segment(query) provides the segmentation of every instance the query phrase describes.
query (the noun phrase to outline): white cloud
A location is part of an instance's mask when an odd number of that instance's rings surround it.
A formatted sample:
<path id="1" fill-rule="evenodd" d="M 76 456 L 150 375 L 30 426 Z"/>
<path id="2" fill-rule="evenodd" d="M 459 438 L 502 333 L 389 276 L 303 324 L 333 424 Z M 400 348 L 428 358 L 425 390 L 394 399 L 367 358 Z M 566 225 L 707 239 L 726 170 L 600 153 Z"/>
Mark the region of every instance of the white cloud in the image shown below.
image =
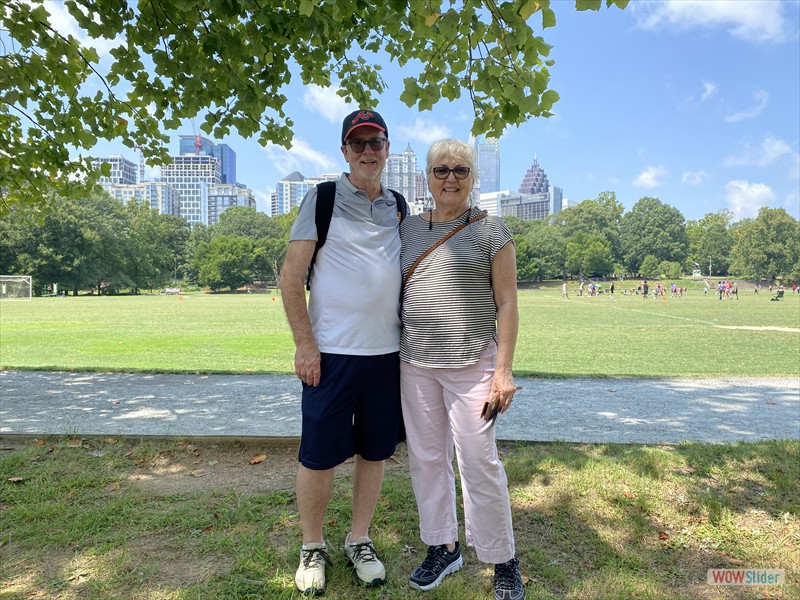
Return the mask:
<path id="1" fill-rule="evenodd" d="M 742 111 L 726 116 L 724 121 L 731 122 L 736 122 L 756 117 L 763 111 L 769 99 L 769 96 L 767 92 L 763 90 L 758 90 L 754 94 L 756 104 Z"/>
<path id="2" fill-rule="evenodd" d="M 702 81 L 704 90 L 701 98 L 701 102 L 703 102 L 714 96 L 717 93 L 718 89 L 717 83 Z"/>
<path id="3" fill-rule="evenodd" d="M 655 29 L 663 27 L 681 30 L 687 30 L 699 27 L 710 28 L 724 28 L 734 37 L 753 43 L 779 43 L 788 40 L 793 35 L 791 22 L 783 17 L 784 2 L 756 0 L 664 0 L 648 2 L 632 2 L 627 9 L 636 16 L 638 25 L 646 29 Z"/>
<path id="4" fill-rule="evenodd" d="M 631 184 L 637 187 L 641 187 L 647 189 L 652 189 L 658 187 L 663 183 L 661 179 L 669 173 L 663 166 L 647 166 Z"/>
<path id="5" fill-rule="evenodd" d="M 328 172 L 336 168 L 336 162 L 329 155 L 316 151 L 304 140 L 295 137 L 291 149 L 287 150 L 283 147 L 271 144 L 265 147 L 264 151 L 267 155 L 268 159 L 281 174 L 281 178 L 294 171 L 301 171 L 305 168 L 311 169 L 311 173 Z M 303 174 L 307 176 L 308 172 Z"/>
<path id="6" fill-rule="evenodd" d="M 449 128 L 438 122 L 431 121 L 421 118 L 416 118 L 413 124 L 402 124 L 397 127 L 398 134 L 392 133 L 391 139 L 396 143 L 402 143 L 404 147 L 399 149 L 396 145 L 391 152 L 402 152 L 405 148 L 405 143 L 420 142 L 424 147 L 421 152 L 423 155 L 427 153 L 428 147 L 434 142 L 452 137 Z"/>
<path id="7" fill-rule="evenodd" d="M 698 171 L 687 171 L 682 174 L 682 183 L 693 186 L 698 186 L 703 184 L 708 177 L 708 174 L 702 169 Z"/>
<path id="8" fill-rule="evenodd" d="M 337 94 L 338 87 L 329 87 L 325 88 L 312 84 L 305 87 L 302 100 L 303 106 L 310 111 L 320 114 L 326 120 L 333 123 L 340 123 L 344 116 L 357 109 L 356 105 L 346 102 L 342 97 Z"/>
<path id="9" fill-rule="evenodd" d="M 758 148 L 751 148 L 749 145 L 745 146 L 743 154 L 739 156 L 732 156 L 725 159 L 723 165 L 727 167 L 744 166 L 752 166 L 765 167 L 773 164 L 777 162 L 784 156 L 792 153 L 791 148 L 787 142 L 776 138 L 769 134 L 762 142 Z"/>
<path id="10" fill-rule="evenodd" d="M 775 193 L 769 185 L 761 183 L 751 183 L 745 180 L 732 180 L 725 185 L 726 201 L 729 207 L 735 214 L 737 219 L 752 217 L 757 216 L 759 208 L 765 206 L 771 201 L 775 199 Z"/>
<path id="11" fill-rule="evenodd" d="M 271 189 L 267 189 L 266 191 L 253 190 L 253 193 L 256 200 L 256 206 L 257 210 L 266 214 L 271 214 Z"/>
<path id="12" fill-rule="evenodd" d="M 94 48 L 97 52 L 101 60 L 109 55 L 111 49 L 121 44 L 124 38 L 118 37 L 113 39 L 97 38 L 90 38 L 83 29 L 79 27 L 77 22 L 68 11 L 63 2 L 45 1 L 43 5 L 50 15 L 49 24 L 55 31 L 66 37 L 71 35 L 77 39 L 81 45 Z M 93 18 L 96 22 L 98 18 L 96 14 Z"/>

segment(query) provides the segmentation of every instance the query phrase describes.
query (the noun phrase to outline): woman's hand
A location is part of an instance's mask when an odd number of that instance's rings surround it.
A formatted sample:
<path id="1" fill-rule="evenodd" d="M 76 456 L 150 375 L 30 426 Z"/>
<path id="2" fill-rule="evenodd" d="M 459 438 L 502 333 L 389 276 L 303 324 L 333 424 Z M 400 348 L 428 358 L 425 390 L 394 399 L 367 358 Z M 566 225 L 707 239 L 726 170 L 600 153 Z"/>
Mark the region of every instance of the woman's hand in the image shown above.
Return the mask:
<path id="1" fill-rule="evenodd" d="M 490 420 L 495 412 L 504 413 L 511 406 L 515 392 L 523 388 L 515 385 L 512 372 L 508 369 L 497 369 L 493 377 L 491 389 L 488 401 L 489 403 L 489 408 L 483 416 L 486 421 Z"/>

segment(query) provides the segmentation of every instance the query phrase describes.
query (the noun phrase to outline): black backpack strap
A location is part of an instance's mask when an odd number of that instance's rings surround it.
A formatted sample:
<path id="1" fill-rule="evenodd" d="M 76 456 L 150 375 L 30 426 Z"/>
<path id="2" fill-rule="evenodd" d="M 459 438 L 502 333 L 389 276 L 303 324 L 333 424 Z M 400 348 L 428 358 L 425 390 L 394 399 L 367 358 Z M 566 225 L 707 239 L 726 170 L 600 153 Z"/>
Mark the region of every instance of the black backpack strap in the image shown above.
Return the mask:
<path id="1" fill-rule="evenodd" d="M 317 255 L 320 249 L 325 243 L 332 217 L 336 187 L 336 181 L 327 181 L 321 183 L 316 186 L 317 194 L 315 212 L 315 224 L 317 232 L 317 240 L 314 252 L 310 261 L 307 276 L 306 289 L 310 291 L 310 278 Z"/>
<path id="2" fill-rule="evenodd" d="M 408 208 L 407 203 L 403 195 L 398 192 L 394 190 L 390 190 L 395 197 L 398 214 L 398 222 L 402 222 L 403 219 L 407 216 Z"/>

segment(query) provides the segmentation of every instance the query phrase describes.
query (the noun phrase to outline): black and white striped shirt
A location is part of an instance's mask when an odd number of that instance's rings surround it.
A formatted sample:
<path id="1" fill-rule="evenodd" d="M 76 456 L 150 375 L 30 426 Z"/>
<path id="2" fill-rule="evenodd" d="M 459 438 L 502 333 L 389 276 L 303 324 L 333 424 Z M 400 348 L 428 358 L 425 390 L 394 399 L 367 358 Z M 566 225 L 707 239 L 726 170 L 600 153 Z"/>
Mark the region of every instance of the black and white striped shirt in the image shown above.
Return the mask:
<path id="1" fill-rule="evenodd" d="M 496 311 L 491 282 L 491 264 L 497 252 L 513 239 L 500 217 L 489 216 L 467 226 L 423 259 L 404 288 L 401 315 L 403 324 L 400 347 L 400 358 L 417 366 L 432 368 L 449 368 L 466 366 L 476 363 L 491 340 L 496 338 Z M 401 263 L 404 276 L 418 257 L 444 236 L 464 222 L 466 213 L 455 220 L 430 224 L 421 216 L 410 216 L 403 221 L 400 229 L 402 242 Z"/>

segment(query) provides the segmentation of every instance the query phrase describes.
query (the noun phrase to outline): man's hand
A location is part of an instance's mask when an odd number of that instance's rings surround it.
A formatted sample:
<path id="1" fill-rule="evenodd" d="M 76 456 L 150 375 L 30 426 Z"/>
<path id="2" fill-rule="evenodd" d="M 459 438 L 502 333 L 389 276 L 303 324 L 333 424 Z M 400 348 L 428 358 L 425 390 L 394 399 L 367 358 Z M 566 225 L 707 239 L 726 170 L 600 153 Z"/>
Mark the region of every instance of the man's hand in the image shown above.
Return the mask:
<path id="1" fill-rule="evenodd" d="M 311 386 L 315 386 L 319 385 L 321 377 L 321 359 L 319 350 L 316 344 L 308 343 L 297 346 L 295 354 L 295 372 L 299 379 L 306 384 Z"/>

